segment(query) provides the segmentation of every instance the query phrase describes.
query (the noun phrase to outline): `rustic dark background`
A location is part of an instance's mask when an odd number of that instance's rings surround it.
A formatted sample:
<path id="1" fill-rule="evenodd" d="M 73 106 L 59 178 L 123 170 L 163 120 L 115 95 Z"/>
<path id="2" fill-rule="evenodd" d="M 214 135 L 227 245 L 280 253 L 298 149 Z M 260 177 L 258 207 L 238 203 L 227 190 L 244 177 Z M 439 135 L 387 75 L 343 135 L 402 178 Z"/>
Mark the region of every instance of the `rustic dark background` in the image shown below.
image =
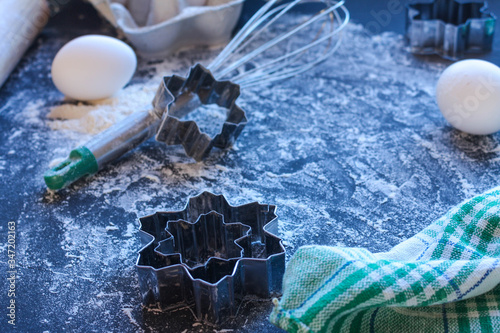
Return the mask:
<path id="1" fill-rule="evenodd" d="M 194 322 L 189 310 L 165 313 L 142 309 L 133 265 L 140 246 L 137 231 L 137 216 L 158 208 L 181 209 L 188 197 L 206 190 L 226 194 L 232 203 L 239 204 L 255 200 L 278 205 L 284 240 L 290 256 L 300 245 L 311 244 L 362 246 L 374 251 L 383 251 L 416 233 L 461 200 L 497 185 L 499 174 L 498 135 L 479 137 L 466 135 L 450 128 L 438 112 L 431 89 L 441 70 L 450 63 L 434 56 L 416 57 L 408 54 L 401 38 L 396 35 L 404 33 L 404 12 L 387 15 L 389 1 L 349 0 L 347 4 L 354 22 L 366 27 L 350 27 L 343 47 L 333 59 L 301 77 L 263 89 L 248 90 L 241 98 L 251 120 L 234 150 L 216 153 L 206 161 L 197 165 L 182 157 L 182 151 L 163 149 L 152 140 L 91 179 L 83 180 L 56 194 L 47 193 L 42 176 L 49 162 L 57 156 L 53 147 L 72 145 L 64 142 L 64 136 L 54 136 L 43 121 L 48 109 L 63 99 L 50 80 L 50 64 L 57 50 L 66 42 L 82 34 L 95 33 L 115 35 L 114 29 L 101 19 L 90 5 L 74 1 L 53 18 L 0 91 L 0 268 L 7 272 L 7 221 L 15 221 L 17 225 L 17 324 L 15 329 L 6 323 L 7 281 L 3 274 L 0 282 L 0 332 L 39 332 L 280 332 L 266 320 L 273 304 L 268 300 L 248 301 L 240 308 L 238 317 L 217 328 Z M 22 113 L 31 100 L 45 100 L 37 122 Z M 500 65 L 500 32 L 497 26 L 494 52 L 480 56 Z M 143 169 L 159 177 L 163 192 L 139 176 Z M 243 17 L 247 17 L 260 2 L 249 0 Z M 500 2 L 491 1 L 492 10 L 500 15 Z M 148 71 L 139 72 L 133 82 L 139 82 Z M 122 182 L 114 180 L 121 175 L 130 179 Z"/>

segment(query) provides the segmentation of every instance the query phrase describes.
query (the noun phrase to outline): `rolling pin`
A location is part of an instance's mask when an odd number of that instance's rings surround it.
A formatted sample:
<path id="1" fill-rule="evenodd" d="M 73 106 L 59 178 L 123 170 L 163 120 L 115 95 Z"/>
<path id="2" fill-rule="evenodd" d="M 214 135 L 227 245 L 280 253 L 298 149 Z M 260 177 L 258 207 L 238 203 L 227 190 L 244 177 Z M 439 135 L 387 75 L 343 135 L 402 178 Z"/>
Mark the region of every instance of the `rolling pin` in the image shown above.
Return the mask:
<path id="1" fill-rule="evenodd" d="M 46 0 L 0 0 L 0 49 L 2 53 L 0 57 L 0 87 L 1 87 L 24 54 L 39 33 L 48 21 L 50 14 L 49 6 Z"/>

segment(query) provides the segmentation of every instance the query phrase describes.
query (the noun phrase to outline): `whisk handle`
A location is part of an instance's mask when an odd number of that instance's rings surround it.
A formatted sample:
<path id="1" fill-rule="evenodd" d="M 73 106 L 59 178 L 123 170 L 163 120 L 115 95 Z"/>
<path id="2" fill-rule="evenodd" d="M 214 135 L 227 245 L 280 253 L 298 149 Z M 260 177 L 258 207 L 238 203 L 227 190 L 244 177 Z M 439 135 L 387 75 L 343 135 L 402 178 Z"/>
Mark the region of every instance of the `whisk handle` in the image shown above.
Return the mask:
<path id="1" fill-rule="evenodd" d="M 94 174 L 110 162 L 120 157 L 129 151 L 135 148 L 155 134 L 160 124 L 161 119 L 153 111 L 144 111 L 135 113 L 96 136 L 84 145 L 73 150 L 67 159 L 55 167 L 45 173 L 44 178 L 47 187 L 53 190 L 59 190 L 69 185 L 79 179 L 85 176 Z"/>

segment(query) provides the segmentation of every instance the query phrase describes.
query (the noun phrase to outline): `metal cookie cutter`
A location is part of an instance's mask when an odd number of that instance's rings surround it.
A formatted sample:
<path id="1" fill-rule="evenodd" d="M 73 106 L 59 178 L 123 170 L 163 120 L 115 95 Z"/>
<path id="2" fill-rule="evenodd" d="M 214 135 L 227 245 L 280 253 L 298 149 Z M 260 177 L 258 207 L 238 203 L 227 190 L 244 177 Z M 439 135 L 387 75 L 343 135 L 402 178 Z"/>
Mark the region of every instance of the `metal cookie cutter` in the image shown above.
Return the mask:
<path id="1" fill-rule="evenodd" d="M 185 78 L 176 75 L 164 77 L 153 102 L 154 109 L 163 119 L 156 133 L 156 140 L 171 145 L 177 145 L 182 144 L 188 156 L 200 161 L 207 156 L 213 147 L 225 149 L 231 146 L 242 131 L 247 122 L 245 112 L 235 104 L 240 94 L 240 86 L 229 81 L 217 81 L 208 69 L 199 64 L 191 68 L 189 75 Z M 202 104 L 215 104 L 227 110 L 227 117 L 219 134 L 212 138 L 207 134 L 201 132 L 196 122 L 178 120 Z"/>
<path id="2" fill-rule="evenodd" d="M 276 236 L 278 226 L 275 206 L 262 204 L 256 202 L 240 206 L 231 206 L 223 196 L 205 192 L 190 199 L 184 210 L 175 212 L 161 212 L 141 218 L 141 239 L 144 246 L 140 251 L 136 265 L 142 297 L 145 305 L 156 305 L 165 310 L 188 306 L 198 320 L 216 324 L 236 315 L 238 308 L 245 296 L 253 296 L 268 298 L 280 293 L 285 266 L 285 251 L 280 238 Z"/>
<path id="3" fill-rule="evenodd" d="M 463 58 L 466 52 L 484 52 L 491 51 L 492 47 L 496 20 L 496 16 L 489 11 L 487 0 L 411 0 L 407 6 L 407 19 L 406 30 L 412 53 L 423 54 L 431 54 L 435 53 L 447 59 L 456 60 Z"/>

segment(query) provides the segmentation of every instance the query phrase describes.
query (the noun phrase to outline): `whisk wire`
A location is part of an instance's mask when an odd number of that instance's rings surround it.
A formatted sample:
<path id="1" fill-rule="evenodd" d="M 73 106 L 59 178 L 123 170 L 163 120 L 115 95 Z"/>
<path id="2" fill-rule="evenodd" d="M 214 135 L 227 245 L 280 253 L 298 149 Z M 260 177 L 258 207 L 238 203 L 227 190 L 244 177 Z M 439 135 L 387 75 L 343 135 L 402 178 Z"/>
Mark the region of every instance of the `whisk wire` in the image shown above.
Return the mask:
<path id="1" fill-rule="evenodd" d="M 219 67 L 224 63 L 224 61 L 233 50 L 238 47 L 245 38 L 247 38 L 253 29 L 252 27 L 256 24 L 254 23 L 259 20 L 265 13 L 269 11 L 272 6 L 279 0 L 273 0 L 268 2 L 259 9 L 249 20 L 244 26 L 232 39 L 213 61 L 206 67 L 215 73 Z M 250 30 L 250 32 L 246 31 Z"/>
<path id="2" fill-rule="evenodd" d="M 332 16 L 331 23 L 332 26 L 328 34 L 320 38 L 319 37 L 322 31 L 319 31 L 317 35 L 310 44 L 304 46 L 270 61 L 255 68 L 235 76 L 232 80 L 245 87 L 249 86 L 260 81 L 264 76 L 257 74 L 264 69 L 272 67 L 271 71 L 267 72 L 266 80 L 270 82 L 299 74 L 311 68 L 328 58 L 331 54 L 335 52 L 340 45 L 341 41 L 341 35 L 332 47 L 331 45 L 333 36 L 339 33 L 348 22 L 348 12 L 344 12 L 347 16 L 343 23 L 340 15 L 335 11 L 328 13 Z M 313 62 L 307 64 L 293 65 L 300 62 L 301 56 L 310 49 L 325 42 L 329 42 L 325 47 L 325 52 Z M 338 28 L 334 29 L 335 22 L 341 22 Z M 279 75 L 274 73 L 281 71 Z M 249 79 L 244 78 L 249 77 Z"/>
<path id="3" fill-rule="evenodd" d="M 243 39 L 241 44 L 235 46 L 231 53 L 232 54 L 241 54 L 243 50 L 265 30 L 282 16 L 296 4 L 303 0 L 295 0 L 294 2 L 287 5 L 282 5 L 275 8 L 266 13 L 258 20 L 251 30 L 247 31 L 245 38 L 249 36 L 247 40 Z M 252 60 L 248 57 L 252 54 L 258 55 L 259 54 L 273 46 L 273 45 L 268 44 L 274 40 L 272 40 L 267 43 L 254 50 L 250 55 L 249 53 L 246 57 L 242 57 L 239 61 L 235 62 L 228 66 L 219 73 L 220 76 L 223 77 L 234 70 L 250 60 Z M 261 28 L 255 32 L 255 29 L 261 24 L 269 19 L 269 16 L 273 18 L 266 24 Z M 274 13 L 278 13 L 278 14 L 273 17 Z"/>
<path id="4" fill-rule="evenodd" d="M 238 53 L 250 44 L 254 40 L 264 31 L 267 29 L 275 22 L 284 15 L 290 10 L 297 4 L 304 0 L 294 0 L 293 2 L 286 4 L 280 5 L 275 8 L 270 10 L 262 16 L 259 20 L 255 25 L 255 30 L 251 31 L 250 37 L 238 46 L 233 52 Z M 269 17 L 273 17 L 258 30 L 256 28 L 269 19 Z"/>
<path id="5" fill-rule="evenodd" d="M 257 84 L 263 80 L 270 82 L 290 77 L 305 72 L 326 59 L 339 48 L 342 38 L 340 32 L 345 28 L 350 19 L 349 10 L 344 6 L 345 0 L 295 0 L 280 5 L 276 5 L 283 0 L 271 0 L 259 9 L 211 64 L 207 66 L 218 79 L 229 79 L 243 87 L 247 87 Z M 235 61 L 229 61 L 234 57 L 244 54 L 244 50 L 283 16 L 298 5 L 306 2 L 311 3 L 323 3 L 326 7 L 308 19 L 292 28 L 283 34 L 264 43 Z M 328 22 L 324 23 L 313 40 L 302 46 L 264 63 L 252 62 L 253 69 L 244 69 L 246 64 L 285 41 L 290 40 L 293 36 L 310 27 L 324 18 Z M 326 42 L 325 51 L 313 61 L 308 61 L 303 59 L 308 52 Z M 326 24 L 330 25 L 329 31 L 324 32 Z M 335 35 L 339 35 L 337 40 L 333 43 Z"/>

